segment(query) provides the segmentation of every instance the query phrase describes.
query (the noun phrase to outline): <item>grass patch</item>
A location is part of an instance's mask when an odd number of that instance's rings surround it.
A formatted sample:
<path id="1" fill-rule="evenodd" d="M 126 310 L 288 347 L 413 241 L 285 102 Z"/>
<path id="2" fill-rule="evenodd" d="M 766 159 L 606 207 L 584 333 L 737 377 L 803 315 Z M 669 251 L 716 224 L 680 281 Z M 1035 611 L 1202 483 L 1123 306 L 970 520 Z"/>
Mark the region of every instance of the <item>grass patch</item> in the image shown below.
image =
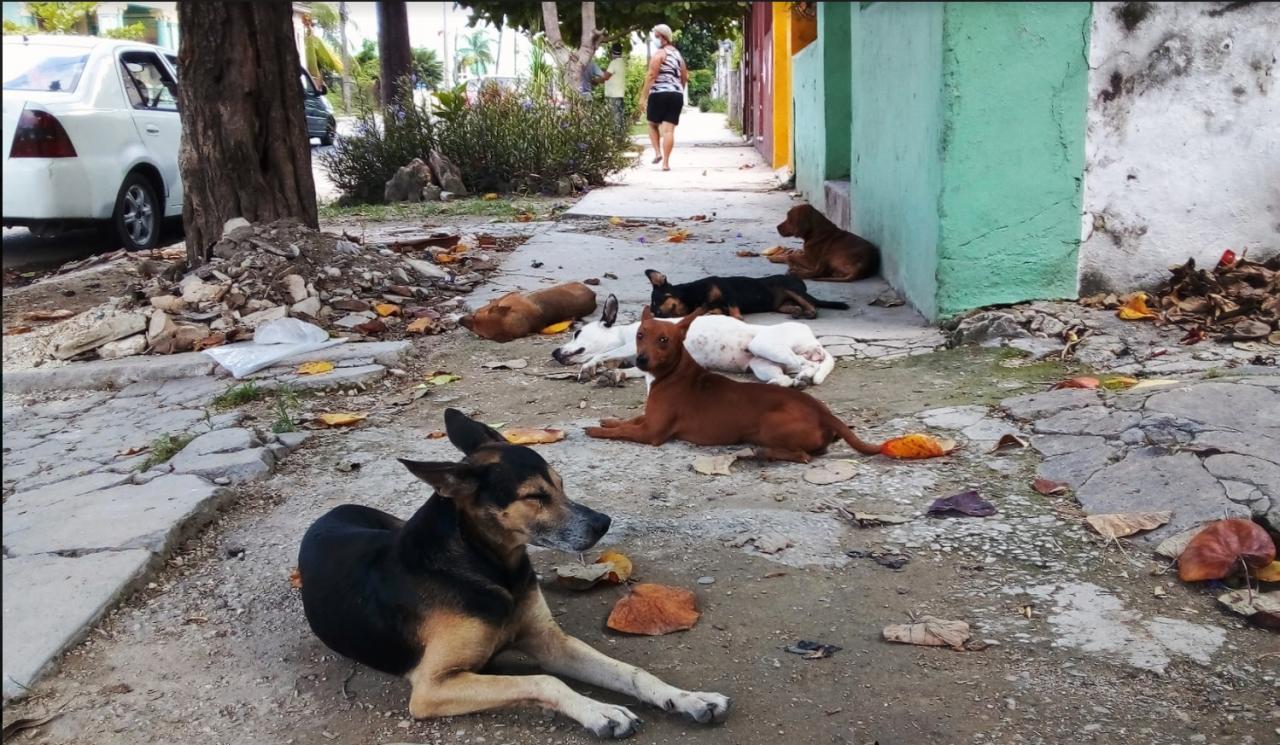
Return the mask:
<path id="1" fill-rule="evenodd" d="M 166 462 L 183 449 L 195 438 L 195 434 L 184 434 L 176 435 L 166 434 L 157 438 L 151 443 L 148 457 L 137 470 L 146 471 L 155 466 Z"/>
<path id="2" fill-rule="evenodd" d="M 276 417 L 271 426 L 272 432 L 277 434 L 297 431 L 297 422 L 294 417 L 299 408 L 299 398 L 297 393 L 292 387 L 285 385 L 277 388 L 274 406 Z"/>
<path id="3" fill-rule="evenodd" d="M 211 406 L 215 409 L 221 411 L 234 408 L 261 399 L 263 394 L 262 390 L 253 382 L 247 382 L 229 388 L 211 401 Z"/>
<path id="4" fill-rule="evenodd" d="M 649 130 L 648 125 L 646 121 L 641 121 L 632 125 L 629 131 L 629 135 L 632 137 L 639 136 L 648 136 Z"/>
<path id="5" fill-rule="evenodd" d="M 403 203 L 391 204 L 370 204 L 343 206 L 331 204 L 319 206 L 319 218 L 324 219 L 358 218 L 371 221 L 408 220 L 423 218 L 461 216 L 473 216 L 503 218 L 513 218 L 522 212 L 537 213 L 541 205 L 538 199 L 508 199 L 486 200 L 477 197 L 440 202 Z"/>

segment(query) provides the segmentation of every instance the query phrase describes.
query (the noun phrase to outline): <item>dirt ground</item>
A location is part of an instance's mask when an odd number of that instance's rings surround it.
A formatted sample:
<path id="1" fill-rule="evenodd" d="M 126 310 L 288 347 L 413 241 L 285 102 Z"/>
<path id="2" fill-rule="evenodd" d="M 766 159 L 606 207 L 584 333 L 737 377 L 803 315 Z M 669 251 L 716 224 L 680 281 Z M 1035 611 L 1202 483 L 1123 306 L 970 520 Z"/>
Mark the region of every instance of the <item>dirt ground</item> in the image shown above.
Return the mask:
<path id="1" fill-rule="evenodd" d="M 1073 520 L 1062 518 L 1042 542 L 1048 561 L 1028 561 L 1010 548 L 1016 539 L 906 549 L 890 528 L 851 528 L 817 507 L 825 498 L 847 499 L 869 512 L 922 510 L 934 497 L 978 485 L 1014 527 L 1073 514 L 1069 499 L 1040 497 L 1028 488 L 1036 457 L 1030 450 L 997 457 L 970 448 L 936 461 L 905 463 L 859 458 L 854 481 L 821 487 L 803 482 L 804 465 L 738 463 L 731 477 L 707 477 L 690 471 L 693 448 L 587 441 L 581 423 L 640 409 L 643 382 L 610 389 L 542 376 L 564 370 L 549 359 L 561 337 L 539 337 L 496 346 L 459 332 L 418 341 L 405 374 L 372 391 L 304 400 L 304 408 L 373 412 L 358 429 L 318 431 L 269 481 L 247 488 L 230 511 L 180 551 L 155 581 L 109 617 L 26 702 L 6 709 L 5 720 L 61 712 L 53 722 L 11 738 L 14 742 L 106 745 L 110 743 L 586 743 L 593 738 L 570 720 L 529 709 L 415 723 L 407 716 L 408 683 L 356 666 L 326 650 L 309 631 L 289 576 L 302 532 L 321 513 L 344 501 L 369 504 L 406 517 L 428 496 L 428 488 L 408 476 L 393 456 L 457 458 L 446 440 L 430 439 L 451 404 L 493 424 L 565 427 L 569 438 L 539 450 L 564 477 L 569 495 L 616 518 L 605 544 L 632 556 L 638 579 L 695 589 L 703 616 L 693 630 L 663 637 L 628 637 L 605 629 L 605 617 L 624 589 L 612 586 L 574 593 L 543 580 L 549 604 L 567 630 L 609 654 L 640 665 L 681 688 L 724 692 L 735 701 L 726 725 L 703 728 L 601 691 L 589 695 L 630 706 L 644 721 L 636 742 L 904 744 L 931 743 L 1260 743 L 1276 742 L 1277 637 L 1219 613 L 1211 593 L 1150 574 L 1159 566 L 1139 555 L 1099 545 Z M 960 349 L 885 363 L 840 363 L 828 382 L 812 391 L 861 432 L 882 436 L 898 432 L 906 415 L 953 404 L 985 404 L 1042 387 L 1069 371 L 1050 363 L 1022 367 L 999 351 Z M 1174 615 L 1222 629 L 1226 639 L 1208 665 L 1177 657 L 1162 674 L 1135 668 L 1086 644 L 1066 644 L 1045 600 L 1027 589 L 1064 579 L 1114 589 L 1134 617 Z M 981 652 L 889 644 L 880 638 L 884 625 L 907 621 L 910 614 L 969 620 L 977 637 L 995 643 Z M 788 531 L 796 546 L 773 556 L 731 546 L 732 536 L 764 526 Z M 893 544 L 911 559 L 898 571 L 844 552 Z M 807 660 L 782 650 L 799 639 L 842 646 L 829 659 Z M 455 371 L 464 377 L 402 406 L 428 372 Z M 535 549 L 534 564 L 544 577 L 572 557 Z M 483 370 L 481 363 L 516 358 L 530 361 L 523 370 Z M 259 427 L 270 423 L 271 403 L 250 405 Z M 497 669 L 528 672 L 527 661 L 501 657 Z M 967 520 L 937 521 L 959 534 Z M 827 458 L 851 458 L 842 445 Z M 1155 582 L 1169 593 L 1155 598 Z"/>

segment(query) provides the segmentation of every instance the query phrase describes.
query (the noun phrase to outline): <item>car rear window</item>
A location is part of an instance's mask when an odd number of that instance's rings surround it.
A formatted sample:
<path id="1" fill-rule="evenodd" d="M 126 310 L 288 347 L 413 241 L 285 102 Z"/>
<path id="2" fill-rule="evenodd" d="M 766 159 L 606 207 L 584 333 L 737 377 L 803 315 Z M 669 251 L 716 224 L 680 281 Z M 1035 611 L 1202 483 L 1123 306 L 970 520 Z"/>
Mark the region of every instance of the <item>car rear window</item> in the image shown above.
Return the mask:
<path id="1" fill-rule="evenodd" d="M 8 43 L 3 45 L 3 90 L 71 92 L 75 89 L 88 59 L 88 53 L 84 49 L 59 45 L 39 44 L 14 44 Z"/>

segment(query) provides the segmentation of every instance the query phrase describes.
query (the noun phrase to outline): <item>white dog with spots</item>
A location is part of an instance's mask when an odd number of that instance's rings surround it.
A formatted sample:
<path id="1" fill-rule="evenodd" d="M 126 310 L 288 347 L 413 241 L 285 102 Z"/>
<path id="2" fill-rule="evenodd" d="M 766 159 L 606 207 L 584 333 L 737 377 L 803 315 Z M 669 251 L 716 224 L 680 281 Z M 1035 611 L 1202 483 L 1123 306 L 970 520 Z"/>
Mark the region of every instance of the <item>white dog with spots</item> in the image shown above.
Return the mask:
<path id="1" fill-rule="evenodd" d="M 729 316 L 712 315 L 698 317 L 693 321 L 685 341 L 686 348 L 695 361 L 711 371 L 737 373 L 752 372 L 760 381 L 786 387 L 821 384 L 833 369 L 835 360 L 822 346 L 807 325 L 795 322 L 786 322 L 774 325 L 749 324 Z M 617 326 L 618 300 L 611 294 L 605 302 L 601 319 L 587 324 L 575 332 L 573 338 L 553 352 L 553 358 L 565 366 L 582 362 L 578 378 L 583 381 L 594 375 L 602 364 L 613 361 L 634 365 L 636 354 L 636 333 L 640 322 Z M 652 377 L 645 374 L 647 384 L 652 384 Z"/>

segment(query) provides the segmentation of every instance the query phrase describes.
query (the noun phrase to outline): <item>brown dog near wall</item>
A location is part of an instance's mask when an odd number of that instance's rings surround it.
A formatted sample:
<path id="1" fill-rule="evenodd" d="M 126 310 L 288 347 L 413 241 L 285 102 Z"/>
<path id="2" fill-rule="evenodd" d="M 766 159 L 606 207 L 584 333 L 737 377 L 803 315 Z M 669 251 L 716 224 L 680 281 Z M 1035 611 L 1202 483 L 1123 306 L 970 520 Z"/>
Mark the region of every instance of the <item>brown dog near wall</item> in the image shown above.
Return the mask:
<path id="1" fill-rule="evenodd" d="M 803 204 L 790 208 L 785 220 L 777 226 L 778 233 L 785 237 L 801 237 L 804 241 L 803 249 L 796 251 L 781 251 L 768 257 L 771 262 L 789 264 L 789 273 L 799 278 L 823 281 L 850 281 L 863 279 L 874 275 L 879 268 L 879 251 L 875 245 L 862 237 L 839 228 L 814 207 Z"/>
<path id="2" fill-rule="evenodd" d="M 536 333 L 542 329 L 564 320 L 574 320 L 590 315 L 596 308 L 596 296 L 592 289 L 579 281 L 559 285 L 525 294 L 514 291 L 491 302 L 459 321 L 461 325 L 483 338 L 499 342 L 506 342 Z"/>
<path id="3" fill-rule="evenodd" d="M 806 463 L 815 455 L 822 455 L 835 440 L 842 439 L 861 454 L 875 455 L 880 447 L 862 441 L 819 400 L 794 389 L 737 381 L 705 370 L 684 349 L 684 338 L 698 312 L 676 324 L 657 320 L 646 306 L 637 335 L 637 368 L 654 376 L 642 416 L 628 420 L 602 419 L 600 426 L 586 429 L 588 437 L 628 440 L 658 446 L 673 438 L 701 445 L 731 445 L 743 443 L 755 445 L 755 457 Z"/>

